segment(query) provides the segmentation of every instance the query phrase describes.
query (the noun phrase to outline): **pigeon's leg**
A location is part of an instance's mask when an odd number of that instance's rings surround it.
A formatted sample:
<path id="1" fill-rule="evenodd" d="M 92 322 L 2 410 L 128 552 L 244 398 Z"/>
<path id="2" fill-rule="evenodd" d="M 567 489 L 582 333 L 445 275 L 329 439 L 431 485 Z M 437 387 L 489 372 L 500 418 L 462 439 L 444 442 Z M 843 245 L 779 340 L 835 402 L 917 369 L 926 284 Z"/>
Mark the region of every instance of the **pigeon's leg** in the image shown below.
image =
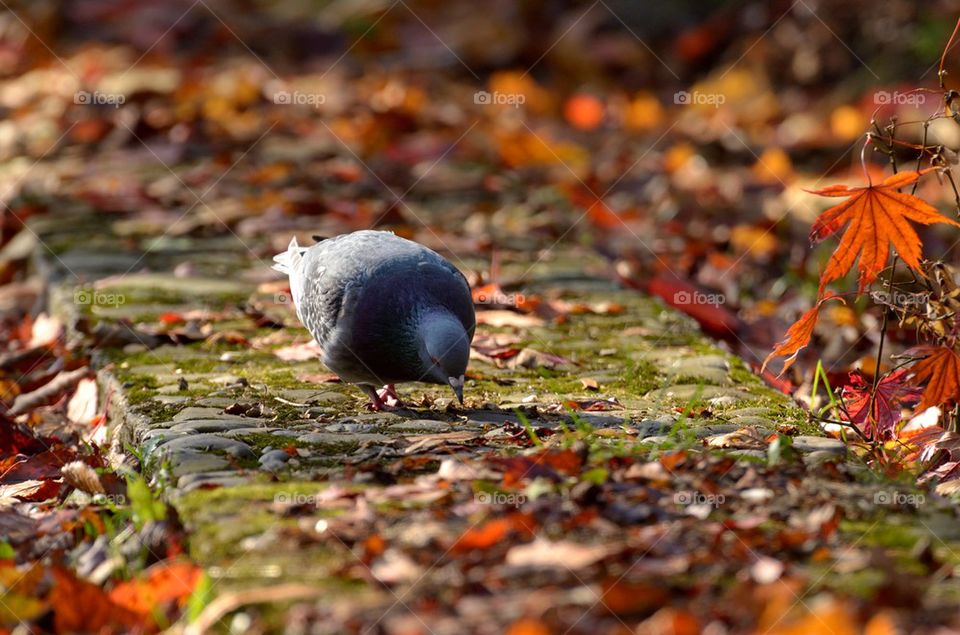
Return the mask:
<path id="1" fill-rule="evenodd" d="M 375 412 L 395 409 L 400 401 L 393 399 L 389 399 L 385 401 L 378 392 L 372 385 L 364 384 L 358 385 L 370 399 L 370 403 L 365 406 Z"/>
<path id="2" fill-rule="evenodd" d="M 379 411 L 383 410 L 385 405 L 372 385 L 360 384 L 358 385 L 369 398 L 371 403 L 365 404 L 367 408 L 373 411 Z"/>
<path id="3" fill-rule="evenodd" d="M 397 392 L 394 384 L 387 384 L 378 392 L 378 396 L 387 406 L 398 407 L 403 405 L 401 400 Z"/>

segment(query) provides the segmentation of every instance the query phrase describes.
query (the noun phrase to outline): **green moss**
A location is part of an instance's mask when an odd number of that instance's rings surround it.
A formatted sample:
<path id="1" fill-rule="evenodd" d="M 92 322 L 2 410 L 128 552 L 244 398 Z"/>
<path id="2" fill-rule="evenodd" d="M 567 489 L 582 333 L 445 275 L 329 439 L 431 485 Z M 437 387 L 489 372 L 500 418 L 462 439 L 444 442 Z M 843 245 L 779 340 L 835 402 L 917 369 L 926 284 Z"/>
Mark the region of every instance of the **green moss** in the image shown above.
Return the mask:
<path id="1" fill-rule="evenodd" d="M 886 515 L 881 518 L 880 522 L 860 521 L 842 521 L 840 527 L 841 532 L 849 534 L 851 538 L 866 547 L 880 547 L 905 550 L 909 550 L 915 547 L 920 540 L 929 535 L 928 531 L 918 524 L 917 519 L 894 515 Z"/>
<path id="2" fill-rule="evenodd" d="M 652 362 L 645 360 L 639 360 L 633 362 L 627 367 L 624 379 L 625 386 L 634 396 L 640 396 L 648 393 L 662 386 L 664 378 L 659 372 L 657 368 Z"/>

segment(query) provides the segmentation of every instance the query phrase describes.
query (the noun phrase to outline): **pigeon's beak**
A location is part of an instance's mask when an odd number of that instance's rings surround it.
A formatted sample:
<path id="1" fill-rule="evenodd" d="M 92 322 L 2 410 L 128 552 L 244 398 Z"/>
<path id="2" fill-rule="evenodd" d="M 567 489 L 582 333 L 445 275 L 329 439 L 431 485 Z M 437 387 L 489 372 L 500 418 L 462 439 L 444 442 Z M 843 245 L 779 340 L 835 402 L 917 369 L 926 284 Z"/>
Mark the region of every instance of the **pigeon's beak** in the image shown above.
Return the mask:
<path id="1" fill-rule="evenodd" d="M 459 378 L 455 377 L 449 377 L 448 381 L 455 393 L 460 404 L 463 405 L 463 399 L 464 377 L 462 374 Z"/>

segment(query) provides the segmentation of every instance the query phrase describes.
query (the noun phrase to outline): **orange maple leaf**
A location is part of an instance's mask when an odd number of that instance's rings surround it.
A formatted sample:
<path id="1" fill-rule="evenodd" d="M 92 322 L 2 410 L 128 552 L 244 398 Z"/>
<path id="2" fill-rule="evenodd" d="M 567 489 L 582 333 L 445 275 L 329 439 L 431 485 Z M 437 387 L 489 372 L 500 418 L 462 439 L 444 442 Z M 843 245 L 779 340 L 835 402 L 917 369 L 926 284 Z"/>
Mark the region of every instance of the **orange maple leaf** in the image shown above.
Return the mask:
<path id="1" fill-rule="evenodd" d="M 850 197 L 846 201 L 829 209 L 820 215 L 812 228 L 810 240 L 816 242 L 834 234 L 843 226 L 847 225 L 839 244 L 829 260 L 820 280 L 821 291 L 829 282 L 843 277 L 848 273 L 859 256 L 859 291 L 874 281 L 887 264 L 890 242 L 908 267 L 919 272 L 922 243 L 908 220 L 925 225 L 944 223 L 960 227 L 959 223 L 942 215 L 928 203 L 914 196 L 896 191 L 897 189 L 914 183 L 924 174 L 936 168 L 928 168 L 921 171 L 902 172 L 891 176 L 878 185 L 850 188 L 844 185 L 831 186 L 811 193 L 832 197 Z"/>
<path id="2" fill-rule="evenodd" d="M 764 360 L 761 369 L 761 374 L 770 360 L 776 357 L 786 357 L 784 365 L 778 376 L 783 374 L 795 361 L 800 351 L 808 345 L 813 334 L 818 318 L 820 305 L 831 299 L 838 299 L 843 303 L 843 299 L 830 292 L 826 292 L 811 309 L 807 311 L 793 324 L 789 328 L 783 340 L 781 340 Z"/>
<path id="3" fill-rule="evenodd" d="M 960 356 L 952 348 L 941 346 L 920 345 L 911 349 L 904 354 L 916 356 L 920 358 L 912 367 L 913 380 L 918 385 L 926 383 L 926 387 L 921 401 L 915 412 L 921 412 L 929 407 L 955 403 L 960 401 Z"/>

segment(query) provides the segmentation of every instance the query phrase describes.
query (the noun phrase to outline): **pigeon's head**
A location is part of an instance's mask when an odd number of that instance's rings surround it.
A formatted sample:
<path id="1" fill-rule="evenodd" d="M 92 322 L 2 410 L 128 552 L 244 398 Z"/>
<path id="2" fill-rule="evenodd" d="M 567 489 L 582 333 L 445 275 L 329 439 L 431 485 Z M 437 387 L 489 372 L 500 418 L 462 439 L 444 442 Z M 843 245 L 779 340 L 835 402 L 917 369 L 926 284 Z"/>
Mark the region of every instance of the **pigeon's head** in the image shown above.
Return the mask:
<path id="1" fill-rule="evenodd" d="M 467 367 L 470 353 L 470 344 L 469 337 L 462 323 L 454 316 L 445 312 L 431 312 L 422 319 L 420 324 L 421 346 L 421 359 L 423 366 L 423 381 L 451 386 L 462 405 L 463 399 L 464 375 Z"/>

